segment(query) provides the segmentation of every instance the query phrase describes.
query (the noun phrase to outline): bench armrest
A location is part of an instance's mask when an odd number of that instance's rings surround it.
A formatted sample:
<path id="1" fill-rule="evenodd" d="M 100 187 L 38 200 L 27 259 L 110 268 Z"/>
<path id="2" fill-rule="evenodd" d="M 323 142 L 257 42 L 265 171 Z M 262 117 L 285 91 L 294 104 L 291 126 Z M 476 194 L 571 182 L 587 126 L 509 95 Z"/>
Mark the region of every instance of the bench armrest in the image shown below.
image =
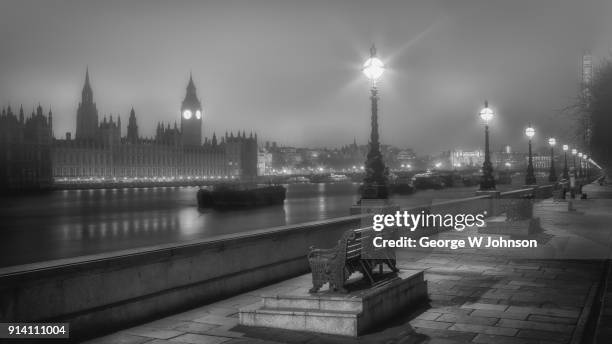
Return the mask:
<path id="1" fill-rule="evenodd" d="M 315 248 L 311 246 L 309 252 L 307 256 L 310 260 L 310 258 L 319 257 L 323 257 L 331 259 L 335 258 L 338 254 L 338 250 L 336 248 L 326 249 L 315 249 Z"/>

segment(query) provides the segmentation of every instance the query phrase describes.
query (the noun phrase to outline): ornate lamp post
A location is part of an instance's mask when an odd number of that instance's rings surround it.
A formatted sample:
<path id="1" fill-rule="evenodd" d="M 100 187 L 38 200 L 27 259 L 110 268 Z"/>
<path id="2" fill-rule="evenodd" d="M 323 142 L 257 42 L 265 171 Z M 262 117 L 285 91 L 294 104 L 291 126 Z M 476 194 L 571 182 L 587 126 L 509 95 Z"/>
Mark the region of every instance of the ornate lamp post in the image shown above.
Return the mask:
<path id="1" fill-rule="evenodd" d="M 528 151 L 528 163 L 526 176 L 525 181 L 527 185 L 533 185 L 537 183 L 536 178 L 534 174 L 533 162 L 532 153 L 532 139 L 535 134 L 535 129 L 529 125 L 525 130 L 525 135 L 529 138 Z"/>
<path id="2" fill-rule="evenodd" d="M 493 174 L 493 169 L 492 164 L 490 160 L 489 139 L 489 129 L 488 122 L 493 118 L 494 112 L 488 107 L 488 103 L 489 102 L 485 101 L 484 108 L 480 112 L 480 117 L 485 124 L 485 154 L 484 161 L 482 169 L 482 173 L 480 186 L 480 190 L 486 191 L 487 190 L 495 190 L 495 182 Z"/>
<path id="3" fill-rule="evenodd" d="M 554 138 L 550 138 L 548 142 L 551 147 L 550 165 L 549 178 L 549 182 L 555 182 L 557 181 L 557 177 L 555 169 L 554 158 L 554 147 L 556 144 L 556 139 Z"/>
<path id="4" fill-rule="evenodd" d="M 577 177 L 576 160 L 576 156 L 578 152 L 577 149 L 572 149 L 573 162 L 574 176 Z"/>
<path id="5" fill-rule="evenodd" d="M 363 185 L 361 199 L 388 199 L 387 178 L 388 171 L 385 166 L 380 148 L 378 129 L 378 109 L 377 105 L 379 97 L 378 98 L 377 82 L 384 72 L 384 65 L 382 61 L 376 57 L 376 49 L 374 45 L 370 49 L 370 58 L 365 61 L 362 70 L 365 75 L 371 82 L 371 131 L 369 149 L 365 165 L 366 174 L 363 181 Z"/>
<path id="6" fill-rule="evenodd" d="M 567 145 L 563 145 L 564 157 L 564 164 L 563 177 L 564 179 L 568 179 L 569 178 L 567 160 L 567 152 L 569 148 L 569 146 Z"/>
<path id="7" fill-rule="evenodd" d="M 583 158 L 583 154 L 582 152 L 578 152 L 579 162 L 579 166 L 578 175 L 579 177 L 583 177 Z"/>

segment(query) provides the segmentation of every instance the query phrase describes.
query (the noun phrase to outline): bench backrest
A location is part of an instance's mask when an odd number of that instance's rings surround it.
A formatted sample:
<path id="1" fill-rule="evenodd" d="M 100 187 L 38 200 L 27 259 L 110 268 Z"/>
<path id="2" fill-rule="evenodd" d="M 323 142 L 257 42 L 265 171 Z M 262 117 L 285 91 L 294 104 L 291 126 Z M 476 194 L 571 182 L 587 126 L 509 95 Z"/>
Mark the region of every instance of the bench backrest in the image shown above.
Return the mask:
<path id="1" fill-rule="evenodd" d="M 340 247 L 345 247 L 345 252 L 346 256 L 345 259 L 348 260 L 356 259 L 360 258 L 362 250 L 361 233 L 355 230 L 348 230 L 353 233 L 346 237 L 347 239 L 345 245 Z"/>
<path id="2" fill-rule="evenodd" d="M 398 232 L 392 229 L 388 229 L 378 232 L 374 231 L 371 227 L 365 227 L 363 228 L 353 229 L 345 232 L 339 242 L 339 248 L 341 249 L 345 248 L 344 254 L 346 260 L 359 259 L 359 258 L 368 259 L 381 259 L 396 258 L 393 249 L 387 248 L 378 248 L 373 246 L 373 239 L 378 236 L 384 239 L 395 239 Z"/>

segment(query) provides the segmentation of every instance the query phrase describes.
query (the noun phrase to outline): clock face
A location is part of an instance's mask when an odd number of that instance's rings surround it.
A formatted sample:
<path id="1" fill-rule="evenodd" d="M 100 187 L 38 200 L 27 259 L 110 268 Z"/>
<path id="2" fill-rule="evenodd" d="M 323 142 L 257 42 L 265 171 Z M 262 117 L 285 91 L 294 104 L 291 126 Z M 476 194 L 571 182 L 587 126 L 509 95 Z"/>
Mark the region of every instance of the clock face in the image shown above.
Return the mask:
<path id="1" fill-rule="evenodd" d="M 183 113 L 183 117 L 186 119 L 190 119 L 192 117 L 192 113 L 191 110 L 184 110 Z"/>
<path id="2" fill-rule="evenodd" d="M 195 115 L 197 119 L 201 119 L 202 115 L 200 110 L 197 110 L 195 114 Z"/>

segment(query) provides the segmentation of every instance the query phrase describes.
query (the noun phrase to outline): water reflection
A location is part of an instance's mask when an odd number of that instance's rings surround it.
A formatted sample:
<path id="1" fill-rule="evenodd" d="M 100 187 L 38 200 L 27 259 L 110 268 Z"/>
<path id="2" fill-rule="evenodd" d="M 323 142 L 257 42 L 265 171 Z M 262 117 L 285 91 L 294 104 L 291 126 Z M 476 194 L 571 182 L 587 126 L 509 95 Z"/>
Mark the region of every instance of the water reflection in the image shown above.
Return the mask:
<path id="1" fill-rule="evenodd" d="M 349 206 L 356 201 L 356 186 L 352 184 L 297 184 L 288 186 L 287 199 L 283 205 L 251 209 L 241 209 L 229 211 L 209 210 L 198 211 L 195 197 L 196 187 L 164 187 L 98 190 L 82 190 L 60 191 L 40 196 L 31 196 L 0 200 L 0 214 L 3 218 L 3 227 L 0 231 L 0 266 L 5 266 L 44 260 L 61 258 L 208 237 L 254 229 L 265 228 L 347 215 Z"/>
<path id="2" fill-rule="evenodd" d="M 71 191 L 60 191 L 45 195 L 0 199 L 0 216 L 2 220 L 0 231 L 0 266 L 4 266 L 132 248 L 183 241 L 251 230 L 344 216 L 348 215 L 350 206 L 358 200 L 358 184 L 346 183 L 331 184 L 297 184 L 287 185 L 287 198 L 284 205 L 227 211 L 209 210 L 198 211 L 195 195 L 198 189 L 194 187 L 177 187 Z M 452 188 L 454 189 L 420 191 L 412 196 L 394 197 L 392 201 L 406 207 L 422 204 L 434 199 L 472 196 L 475 188 Z"/>

